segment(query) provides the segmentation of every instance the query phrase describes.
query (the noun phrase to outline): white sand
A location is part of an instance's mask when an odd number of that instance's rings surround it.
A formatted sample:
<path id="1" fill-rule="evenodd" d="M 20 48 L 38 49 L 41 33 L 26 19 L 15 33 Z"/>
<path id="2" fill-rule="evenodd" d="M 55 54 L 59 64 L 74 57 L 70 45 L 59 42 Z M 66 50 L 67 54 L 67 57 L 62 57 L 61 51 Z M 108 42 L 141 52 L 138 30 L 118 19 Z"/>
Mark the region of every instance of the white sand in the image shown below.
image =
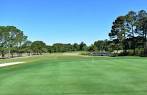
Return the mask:
<path id="1" fill-rule="evenodd" d="M 26 62 L 13 62 L 9 63 L 4 63 L 0 64 L 0 67 L 4 67 L 14 65 L 25 63 Z"/>
<path id="2" fill-rule="evenodd" d="M 77 52 L 73 53 L 63 53 L 63 55 L 72 56 L 79 55 L 81 55 Z"/>

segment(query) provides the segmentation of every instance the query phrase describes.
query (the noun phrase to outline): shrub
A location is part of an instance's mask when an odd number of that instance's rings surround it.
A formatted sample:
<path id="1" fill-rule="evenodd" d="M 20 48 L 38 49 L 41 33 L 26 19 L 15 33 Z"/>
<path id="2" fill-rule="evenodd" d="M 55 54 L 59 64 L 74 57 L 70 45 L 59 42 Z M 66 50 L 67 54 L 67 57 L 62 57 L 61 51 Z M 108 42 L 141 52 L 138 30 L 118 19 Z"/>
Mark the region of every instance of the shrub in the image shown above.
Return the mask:
<path id="1" fill-rule="evenodd" d="M 80 55 L 89 55 L 89 52 L 81 52 Z"/>
<path id="2" fill-rule="evenodd" d="M 113 53 L 113 55 L 112 53 L 110 57 L 117 57 L 119 55 L 117 53 Z"/>

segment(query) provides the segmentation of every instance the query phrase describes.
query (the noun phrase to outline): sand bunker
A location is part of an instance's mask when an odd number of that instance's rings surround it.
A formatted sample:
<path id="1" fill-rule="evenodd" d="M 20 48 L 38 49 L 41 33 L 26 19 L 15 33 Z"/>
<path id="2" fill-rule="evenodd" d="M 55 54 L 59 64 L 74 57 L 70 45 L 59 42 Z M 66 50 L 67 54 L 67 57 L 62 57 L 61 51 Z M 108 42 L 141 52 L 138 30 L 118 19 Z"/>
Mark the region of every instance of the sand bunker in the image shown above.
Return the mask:
<path id="1" fill-rule="evenodd" d="M 9 63 L 4 63 L 0 64 L 0 67 L 4 67 L 14 65 L 25 63 L 26 62 L 13 62 Z"/>

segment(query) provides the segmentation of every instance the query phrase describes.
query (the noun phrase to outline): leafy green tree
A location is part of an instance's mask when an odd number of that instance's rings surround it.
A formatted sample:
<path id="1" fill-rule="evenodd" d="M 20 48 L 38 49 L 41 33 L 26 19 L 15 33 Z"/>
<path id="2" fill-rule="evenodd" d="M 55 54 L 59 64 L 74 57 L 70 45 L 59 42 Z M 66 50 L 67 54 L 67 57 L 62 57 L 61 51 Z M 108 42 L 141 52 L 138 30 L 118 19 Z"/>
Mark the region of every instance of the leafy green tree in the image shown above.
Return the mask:
<path id="1" fill-rule="evenodd" d="M 76 43 L 73 44 L 74 51 L 80 51 L 80 46 Z"/>
<path id="2" fill-rule="evenodd" d="M 87 45 L 83 42 L 82 41 L 79 45 L 79 50 L 82 51 L 86 51 L 87 49 Z"/>
<path id="3" fill-rule="evenodd" d="M 34 54 L 38 55 L 42 55 L 41 54 L 46 52 L 47 48 L 46 50 L 46 44 L 42 41 L 35 41 L 31 44 L 31 48 Z"/>
<path id="4" fill-rule="evenodd" d="M 5 26 L 0 26 L 0 50 L 2 58 L 4 58 L 6 53 L 7 44 L 8 36 L 9 35 L 7 31 L 6 30 Z"/>
<path id="5" fill-rule="evenodd" d="M 22 46 L 23 51 L 27 53 L 28 55 L 29 56 L 30 56 L 32 51 L 31 48 L 32 42 L 28 40 L 26 41 L 25 42 Z"/>
<path id="6" fill-rule="evenodd" d="M 52 46 L 47 46 L 47 49 L 48 53 L 54 53 L 54 50 Z"/>
<path id="7" fill-rule="evenodd" d="M 21 47 L 21 44 L 18 43 L 22 43 L 26 38 L 27 40 L 26 36 L 24 36 L 23 32 L 14 26 L 0 26 L 0 43 L 1 51 L 0 49 L 1 53 L 3 59 L 4 58 L 6 53 L 8 53 L 10 59 L 10 57 L 13 57 L 13 53 L 18 51 L 17 47 Z"/>
<path id="8" fill-rule="evenodd" d="M 57 44 L 52 44 L 54 45 L 49 47 L 49 51 L 56 52 L 65 52 L 74 51 L 74 49 L 73 45 L 69 44 L 55 43 Z"/>
<path id="9" fill-rule="evenodd" d="M 96 46 L 92 44 L 88 49 L 89 52 L 92 52 L 97 51 L 97 47 Z"/>

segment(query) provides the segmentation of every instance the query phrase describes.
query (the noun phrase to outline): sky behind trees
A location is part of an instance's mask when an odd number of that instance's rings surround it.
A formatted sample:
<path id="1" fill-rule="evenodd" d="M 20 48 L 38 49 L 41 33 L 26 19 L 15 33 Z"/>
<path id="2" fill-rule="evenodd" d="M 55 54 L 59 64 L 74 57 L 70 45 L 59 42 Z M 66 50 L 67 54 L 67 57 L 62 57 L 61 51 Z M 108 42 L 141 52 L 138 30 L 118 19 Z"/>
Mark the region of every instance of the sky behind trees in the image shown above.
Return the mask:
<path id="1" fill-rule="evenodd" d="M 127 12 L 131 10 L 136 11 L 142 10 L 142 9 L 146 10 L 147 8 L 146 4 L 147 2 L 146 0 L 0 0 L 1 5 L 0 8 L 1 12 L 0 19 L 0 25 L 13 25 L 19 28 L 24 31 L 26 35 L 28 35 L 29 39 L 34 41 L 35 40 L 40 40 L 44 41 L 48 44 L 57 43 L 57 42 L 64 43 L 72 43 L 76 42 L 78 43 L 82 41 L 87 42 L 85 43 L 90 44 L 97 40 L 104 39 L 109 39 L 108 34 L 109 33 L 111 29 L 112 23 L 119 15 L 123 15 L 127 14 Z"/>

